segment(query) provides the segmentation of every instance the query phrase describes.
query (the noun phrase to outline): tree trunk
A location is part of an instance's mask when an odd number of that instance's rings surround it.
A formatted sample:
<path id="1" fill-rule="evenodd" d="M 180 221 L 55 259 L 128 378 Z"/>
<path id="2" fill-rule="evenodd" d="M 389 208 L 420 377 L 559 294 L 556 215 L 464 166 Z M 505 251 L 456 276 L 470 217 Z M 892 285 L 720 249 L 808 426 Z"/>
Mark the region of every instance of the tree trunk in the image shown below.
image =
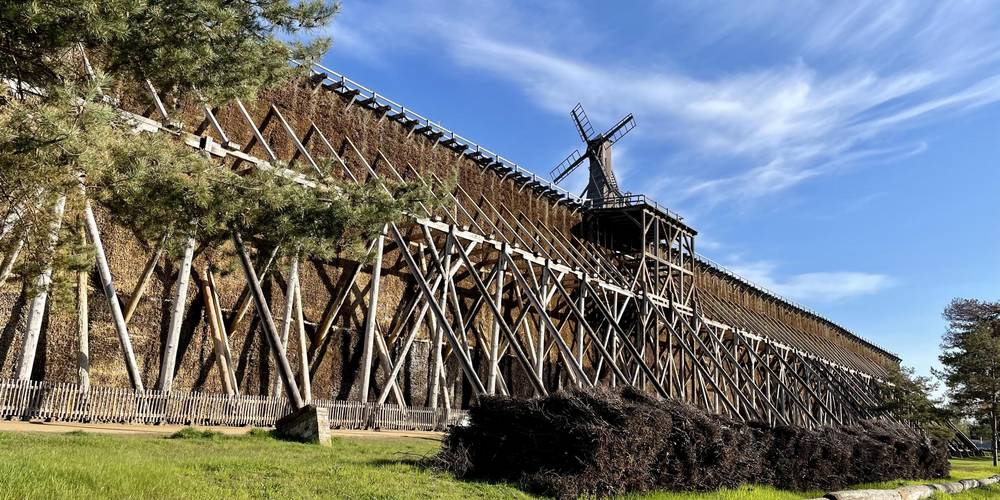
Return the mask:
<path id="1" fill-rule="evenodd" d="M 992 431 L 992 455 L 993 467 L 997 467 L 998 463 L 998 453 L 997 446 L 998 442 L 997 429 L 997 410 L 995 406 L 991 410 L 990 415 L 991 419 Z"/>

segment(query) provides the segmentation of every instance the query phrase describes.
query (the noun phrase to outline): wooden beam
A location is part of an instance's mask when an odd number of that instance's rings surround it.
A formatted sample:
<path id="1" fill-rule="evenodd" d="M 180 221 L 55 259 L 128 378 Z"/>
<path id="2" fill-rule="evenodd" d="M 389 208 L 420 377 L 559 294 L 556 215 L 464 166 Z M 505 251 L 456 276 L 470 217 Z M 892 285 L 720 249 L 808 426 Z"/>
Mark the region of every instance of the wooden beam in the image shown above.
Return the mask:
<path id="1" fill-rule="evenodd" d="M 490 350 L 490 368 L 489 366 L 487 389 L 489 394 L 495 394 L 497 377 L 499 370 L 499 348 L 502 317 L 500 314 L 494 314 L 491 331 Z M 504 288 L 506 259 L 498 257 L 497 262 L 497 274 L 494 294 L 493 297 L 493 311 L 502 312 L 503 308 L 503 296 Z M 506 243 L 501 251 L 506 253 Z M 476 272 L 474 269 L 469 272 Z"/>
<path id="2" fill-rule="evenodd" d="M 389 227 L 393 237 L 399 247 L 410 272 L 416 279 L 421 291 L 429 301 L 432 312 L 439 322 L 443 324 L 445 333 L 453 350 L 460 361 L 466 376 L 469 380 L 477 397 L 487 392 L 479 377 L 471 361 L 465 354 L 459 341 L 438 304 L 434 300 L 430 288 L 423 275 L 409 251 L 404 240 L 395 223 L 391 223 Z"/>
<path id="3" fill-rule="evenodd" d="M 199 276 L 199 283 L 205 305 L 204 312 L 205 318 L 211 333 L 218 374 L 224 390 L 226 394 L 232 396 L 236 393 L 233 383 L 233 379 L 230 375 L 230 366 L 227 359 L 224 344 L 224 339 L 218 313 L 218 307 L 207 279 Z"/>
<path id="4" fill-rule="evenodd" d="M 89 268 L 87 271 L 79 270 L 76 276 L 77 306 L 77 381 L 82 392 L 89 392 L 90 382 L 89 372 L 90 366 L 89 341 L 89 307 L 88 303 L 89 285 Z M 86 231 L 85 226 L 81 224 L 80 229 L 81 240 L 86 243 Z"/>
<path id="5" fill-rule="evenodd" d="M 271 347 L 272 353 L 276 359 L 285 392 L 293 408 L 297 410 L 305 406 L 292 370 L 275 324 L 247 250 L 239 232 L 234 230 L 233 237 L 243 270 L 249 284 L 256 309 L 267 339 Z"/>
<path id="6" fill-rule="evenodd" d="M 296 288 L 299 278 L 298 269 L 299 265 L 298 253 L 292 256 L 288 274 L 286 278 L 285 303 L 280 335 L 282 347 L 287 351 L 288 347 L 289 334 L 293 317 Z M 281 382 L 280 377 L 276 377 L 271 390 L 272 394 L 277 394 L 281 389 Z"/>
<path id="7" fill-rule="evenodd" d="M 123 316 L 100 234 L 90 203 L 86 200 L 84 209 L 87 225 L 88 234 L 94 246 L 98 269 L 102 284 L 102 288 L 107 299 L 112 318 L 122 349 L 125 360 L 127 371 L 134 389 L 140 391 L 144 390 L 141 376 L 132 346 L 126 323 Z"/>
<path id="8" fill-rule="evenodd" d="M 139 280 L 134 288 L 124 313 L 124 319 L 127 325 L 129 323 L 144 293 L 145 289 L 162 254 L 169 233 L 165 233 L 145 265 Z"/>
<path id="9" fill-rule="evenodd" d="M 31 376 L 47 302 L 52 272 L 51 262 L 47 262 L 42 271 L 36 279 L 34 292 L 29 307 L 27 324 L 22 343 L 21 353 L 15 371 L 18 380 L 29 380 Z M 53 208 L 53 220 L 49 229 L 48 241 L 46 243 L 46 253 L 50 254 L 49 260 L 58 240 L 66 202 L 66 195 L 60 195 Z"/>
<path id="10" fill-rule="evenodd" d="M 229 370 L 228 374 L 235 395 L 240 395 L 239 384 L 235 374 L 235 367 L 223 316 L 221 303 L 217 287 L 212 269 L 209 267 L 206 271 L 209 287 L 213 298 L 218 325 L 224 351 L 224 356 Z"/>
<path id="11" fill-rule="evenodd" d="M 183 323 L 195 244 L 194 238 L 189 237 L 185 242 L 184 253 L 178 275 L 174 300 L 171 310 L 171 316 L 167 332 L 160 369 L 157 389 L 168 393 L 172 388 L 176 361 L 180 338 L 180 332 Z"/>
<path id="12" fill-rule="evenodd" d="M 372 265 L 369 300 L 364 333 L 364 342 L 362 372 L 361 400 L 364 404 L 368 402 L 372 369 L 375 329 L 377 319 L 379 291 L 385 235 L 384 234 L 384 227 L 376 239 L 375 252 L 375 259 Z M 402 251 L 406 253 L 405 247 Z"/>
<path id="13" fill-rule="evenodd" d="M 308 346 L 302 302 L 301 280 L 296 280 L 295 301 L 296 321 L 298 328 L 299 351 L 301 367 L 300 366 L 302 395 L 304 402 L 308 404 L 312 402 L 311 374 L 309 364 Z"/>

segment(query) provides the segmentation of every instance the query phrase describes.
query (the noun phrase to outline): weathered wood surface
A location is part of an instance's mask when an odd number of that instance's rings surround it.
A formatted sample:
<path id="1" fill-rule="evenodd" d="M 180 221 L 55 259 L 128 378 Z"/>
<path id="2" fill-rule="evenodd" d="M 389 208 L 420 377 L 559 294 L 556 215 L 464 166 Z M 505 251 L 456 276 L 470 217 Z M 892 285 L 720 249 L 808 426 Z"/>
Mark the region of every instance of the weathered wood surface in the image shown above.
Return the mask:
<path id="1" fill-rule="evenodd" d="M 194 134 L 182 129 L 177 138 L 220 161 L 220 168 L 261 169 L 310 185 L 302 173 L 321 167 L 348 182 L 418 180 L 443 190 L 452 204 L 434 211 L 421 207 L 390 228 L 377 266 L 345 259 L 327 263 L 301 262 L 297 284 L 279 279 L 273 249 L 245 247 L 235 234 L 241 272 L 231 272 L 189 300 L 173 299 L 170 277 L 157 275 L 147 263 L 159 260 L 154 245 L 131 243 L 122 229 L 106 222 L 103 230 L 118 235 L 107 247 L 100 243 L 96 222 L 87 221 L 99 254 L 110 254 L 97 260 L 105 292 L 113 269 L 133 291 L 130 327 L 138 331 L 139 361 L 132 357 L 129 333 L 112 286 L 109 298 L 111 319 L 103 309 L 91 309 L 92 383 L 121 383 L 121 358 L 108 356 L 109 322 L 118 332 L 134 387 L 162 372 L 176 373 L 177 387 L 274 396 L 273 379 L 278 378 L 293 407 L 301 407 L 311 395 L 362 402 L 377 392 L 379 404 L 388 399 L 449 410 L 465 407 L 484 393 L 524 397 L 573 386 L 630 385 L 657 396 L 677 398 L 738 419 L 816 426 L 871 417 L 881 395 L 879 379 L 897 359 L 809 315 L 700 264 L 694 249 L 695 232 L 672 214 L 638 199 L 593 211 L 519 167 L 397 107 L 371 96 L 362 102 L 383 102 L 390 115 L 347 97 L 341 86 L 319 76 L 247 105 L 239 102 L 213 110 L 193 109 L 205 124 Z M 3 301 L 7 324 L 0 342 L 23 343 L 23 313 L 14 284 L 8 283 Z M 73 380 L 60 371 L 68 341 L 54 335 L 46 347 L 46 379 Z M 149 103 L 140 103 L 131 118 L 138 129 L 155 134 L 170 127 L 141 114 Z M 185 308 L 176 355 L 163 356 L 164 343 L 173 345 L 177 307 Z M 286 312 L 280 332 L 271 311 Z M 457 170 L 458 185 L 440 181 Z M 212 370 L 232 372 L 229 377 L 211 377 Z"/>
<path id="2" fill-rule="evenodd" d="M 73 422 L 93 422 L 217 426 L 273 427 L 280 418 L 291 413 L 293 409 L 285 398 L 260 396 L 230 396 L 218 394 L 176 391 L 168 392 L 149 390 L 141 392 L 126 388 L 92 387 L 85 391 L 77 384 L 0 379 L 0 419 L 34 419 Z M 330 428 L 402 430 L 436 430 L 461 421 L 468 415 L 463 411 L 452 411 L 451 419 L 445 420 L 443 411 L 424 408 L 369 404 L 352 401 L 321 400 L 314 400 L 312 404 L 328 415 Z"/>

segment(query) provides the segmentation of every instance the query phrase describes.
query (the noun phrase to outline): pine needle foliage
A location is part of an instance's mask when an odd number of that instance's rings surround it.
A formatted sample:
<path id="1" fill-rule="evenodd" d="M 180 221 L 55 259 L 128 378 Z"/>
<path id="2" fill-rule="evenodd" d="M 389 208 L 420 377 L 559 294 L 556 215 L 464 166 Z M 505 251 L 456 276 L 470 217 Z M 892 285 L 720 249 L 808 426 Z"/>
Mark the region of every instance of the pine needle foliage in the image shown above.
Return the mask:
<path id="1" fill-rule="evenodd" d="M 91 203 L 151 244 L 169 233 L 168 250 L 177 253 L 189 236 L 210 256 L 227 248 L 225 243 L 235 229 L 259 248 L 277 248 L 305 259 L 329 259 L 349 251 L 356 255 L 363 242 L 422 203 L 436 206 L 441 200 L 426 185 L 415 183 L 354 185 L 323 175 L 309 175 L 312 189 L 276 173 L 288 165 L 276 163 L 268 170 L 235 171 L 219 164 L 168 134 L 138 134 L 116 109 L 116 99 L 148 84 L 155 88 L 172 111 L 193 104 L 217 104 L 236 98 L 251 100 L 260 92 L 295 76 L 302 66 L 289 61 L 310 62 L 325 52 L 330 40 L 314 35 L 333 18 L 340 4 L 324 0 L 38 0 L 23 2 L 0 1 L 0 74 L 12 91 L 0 93 L 0 251 L 8 259 L 20 253 L 15 272 L 23 277 L 35 276 L 51 266 L 56 290 L 77 272 L 92 268 L 93 252 L 82 235 L 84 208 Z M 64 212 L 53 209 L 65 200 Z M 183 131 L 188 125 L 175 123 Z"/>
<path id="2" fill-rule="evenodd" d="M 942 351 L 939 357 L 942 367 L 938 374 L 948 389 L 948 397 L 953 406 L 965 416 L 989 422 L 993 441 L 993 464 L 997 465 L 998 422 L 1000 418 L 1000 302 L 975 299 L 955 298 L 942 314 L 948 323 L 948 328 L 943 337 L 941 346 Z"/>

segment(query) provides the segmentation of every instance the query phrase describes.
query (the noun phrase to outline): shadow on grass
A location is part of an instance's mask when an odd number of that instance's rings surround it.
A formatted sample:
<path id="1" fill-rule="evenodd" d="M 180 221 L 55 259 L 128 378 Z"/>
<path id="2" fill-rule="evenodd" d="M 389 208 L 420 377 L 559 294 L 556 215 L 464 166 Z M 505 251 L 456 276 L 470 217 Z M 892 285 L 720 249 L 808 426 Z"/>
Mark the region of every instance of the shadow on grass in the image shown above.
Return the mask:
<path id="1" fill-rule="evenodd" d="M 424 471 L 445 476 L 453 480 L 471 485 L 492 486 L 506 486 L 517 489 L 528 495 L 541 495 L 539 491 L 532 490 L 527 483 L 506 481 L 489 480 L 477 477 L 459 477 L 454 474 L 452 466 L 440 452 L 428 454 L 399 454 L 409 456 L 404 463 Z M 372 464 L 390 465 L 402 462 L 388 459 L 371 460 Z"/>
<path id="2" fill-rule="evenodd" d="M 401 465 L 405 465 L 422 469 L 431 469 L 425 465 L 431 457 L 430 455 L 406 452 L 395 452 L 391 457 L 383 458 L 376 458 L 364 461 L 366 464 L 378 467 L 382 466 Z"/>

